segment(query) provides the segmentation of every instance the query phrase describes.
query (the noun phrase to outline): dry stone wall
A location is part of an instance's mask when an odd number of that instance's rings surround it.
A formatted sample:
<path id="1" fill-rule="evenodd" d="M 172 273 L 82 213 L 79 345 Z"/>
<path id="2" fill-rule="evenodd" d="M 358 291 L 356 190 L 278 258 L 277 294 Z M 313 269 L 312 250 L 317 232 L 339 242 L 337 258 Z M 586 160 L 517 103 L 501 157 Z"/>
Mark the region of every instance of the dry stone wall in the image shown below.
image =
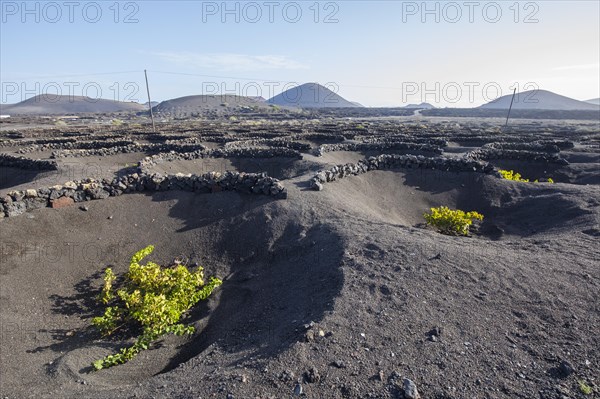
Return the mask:
<path id="1" fill-rule="evenodd" d="M 339 165 L 327 170 L 319 172 L 310 180 L 311 188 L 319 191 L 323 189 L 323 184 L 341 179 L 349 176 L 353 176 L 376 170 L 382 170 L 403 168 L 414 169 L 429 169 L 453 172 L 472 172 L 489 174 L 498 173 L 490 163 L 474 160 L 470 160 L 462 158 L 427 157 L 419 155 L 409 155 L 385 154 L 375 157 L 370 157 L 355 163 L 351 163 L 343 165 Z"/>
<path id="2" fill-rule="evenodd" d="M 569 162 L 555 153 L 548 153 L 544 152 L 520 150 L 498 149 L 486 147 L 477 149 L 466 154 L 465 158 L 473 160 L 496 160 L 494 159 L 511 160 L 527 161 L 553 163 L 560 165 L 569 165 Z"/>
<path id="3" fill-rule="evenodd" d="M 395 150 L 405 150 L 426 152 L 430 152 L 436 154 L 441 154 L 444 152 L 438 145 L 401 142 L 394 142 L 388 143 L 382 142 L 384 143 L 347 143 L 325 144 L 318 147 L 314 153 L 318 156 L 322 156 L 325 152 L 340 151 L 372 151 Z"/>
<path id="4" fill-rule="evenodd" d="M 57 170 L 57 165 L 56 161 L 50 160 L 32 159 L 21 156 L 17 156 L 9 154 L 2 153 L 0 156 L 0 166 L 11 167 L 27 170 Z"/>
<path id="5" fill-rule="evenodd" d="M 59 185 L 47 188 L 13 191 L 0 198 L 0 218 L 16 216 L 31 210 L 48 207 L 54 207 L 58 204 L 67 203 L 75 203 L 103 199 L 128 193 L 148 191 L 156 191 L 179 190 L 200 193 L 212 193 L 224 191 L 234 191 L 242 193 L 267 195 L 280 199 L 287 199 L 287 192 L 284 186 L 277 179 L 267 176 L 266 173 L 212 172 L 201 175 L 185 174 L 168 175 L 156 174 L 134 173 L 115 178 L 111 180 L 107 179 L 98 180 L 88 179 L 67 182 L 63 185 Z"/>

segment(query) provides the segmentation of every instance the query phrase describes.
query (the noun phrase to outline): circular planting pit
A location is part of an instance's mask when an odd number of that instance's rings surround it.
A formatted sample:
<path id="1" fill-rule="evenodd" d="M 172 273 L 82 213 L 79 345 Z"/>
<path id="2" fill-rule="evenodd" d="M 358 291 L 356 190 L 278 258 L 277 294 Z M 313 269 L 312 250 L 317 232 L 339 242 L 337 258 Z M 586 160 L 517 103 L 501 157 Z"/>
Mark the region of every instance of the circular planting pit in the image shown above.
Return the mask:
<path id="1" fill-rule="evenodd" d="M 168 174 L 182 173 L 201 174 L 211 172 L 218 172 L 223 173 L 227 171 L 235 171 L 249 173 L 259 173 L 266 172 L 268 176 L 273 177 L 280 180 L 292 178 L 309 173 L 312 171 L 318 171 L 320 165 L 314 162 L 290 158 L 202 158 L 191 160 L 184 160 L 162 161 L 145 168 L 146 172 Z"/>
<path id="2" fill-rule="evenodd" d="M 570 189 L 561 185 L 560 189 L 548 183 L 520 183 L 501 179 L 495 176 L 464 172 L 459 173 L 427 170 L 378 170 L 355 176 L 350 176 L 335 182 L 327 183 L 322 193 L 332 199 L 348 212 L 360 214 L 366 220 L 403 226 L 425 227 L 423 213 L 428 212 L 431 207 L 446 206 L 452 209 L 460 209 L 466 212 L 476 211 L 486 216 L 474 233 L 474 237 L 496 239 L 529 236 L 550 231 L 560 231 L 568 224 L 570 229 L 576 226 L 584 226 L 593 219 L 593 213 L 587 210 L 587 201 L 593 201 L 593 195 L 575 200 Z M 536 212 L 530 211 L 535 206 Z"/>
<path id="3" fill-rule="evenodd" d="M 512 170 L 521 174 L 522 178 L 529 179 L 531 183 L 536 180 L 544 181 L 545 179 L 550 178 L 557 183 L 582 184 L 600 184 L 600 176 L 598 173 L 600 169 L 596 163 L 592 162 L 574 162 L 570 161 L 569 165 L 560 165 L 552 163 L 515 160 L 502 160 L 501 159 L 488 161 L 498 169 L 508 170 Z"/>
<path id="4" fill-rule="evenodd" d="M 36 189 L 61 185 L 69 181 L 80 180 L 85 178 L 102 179 L 109 179 L 132 172 L 137 166 L 138 162 L 147 155 L 143 153 L 129 153 L 98 157 L 61 158 L 53 161 L 57 166 L 57 170 L 41 171 L 33 171 L 25 169 L 0 167 L 0 194 L 5 194 L 12 190 Z M 28 159 L 30 154 L 26 154 Z"/>
<path id="5" fill-rule="evenodd" d="M 50 176 L 55 175 L 57 171 L 44 171 L 26 170 L 18 168 L 0 166 L 0 194 L 4 194 L 8 191 L 15 189 L 19 189 L 19 187 L 30 187 L 37 184 L 38 181 Z"/>
<path id="6" fill-rule="evenodd" d="M 90 203 L 88 212 L 83 212 L 75 207 L 31 212 L 33 218 L 14 218 L 4 221 L 1 234 L 3 243 L 2 284 L 3 326 L 9 326 L 3 332 L 3 359 L 19 367 L 3 369 L 3 395 L 18 396 L 26 384 L 31 395 L 58 395 L 67 385 L 84 384 L 97 391 L 140 382 L 192 360 L 205 359 L 215 345 L 222 347 L 232 359 L 247 356 L 271 357 L 303 338 L 297 326 L 322 318 L 341 288 L 344 279 L 339 265 L 343 250 L 342 240 L 331 226 L 305 218 L 281 201 L 226 192 L 203 196 L 180 192 L 165 192 L 151 195 L 135 194 Z M 100 271 L 110 265 L 118 276 L 125 273 L 133 253 L 150 244 L 156 244 L 155 253 L 148 258 L 166 266 L 176 257 L 205 266 L 205 276 L 217 275 L 225 281 L 207 301 L 201 302 L 184 321 L 197 326 L 197 334 L 190 338 L 168 337 L 159 343 L 157 348 L 143 352 L 127 364 L 97 372 L 92 371 L 90 362 L 113 352 L 124 343 L 102 337 L 90 326 L 91 317 L 99 315 L 102 308 L 94 300 L 102 284 Z"/>

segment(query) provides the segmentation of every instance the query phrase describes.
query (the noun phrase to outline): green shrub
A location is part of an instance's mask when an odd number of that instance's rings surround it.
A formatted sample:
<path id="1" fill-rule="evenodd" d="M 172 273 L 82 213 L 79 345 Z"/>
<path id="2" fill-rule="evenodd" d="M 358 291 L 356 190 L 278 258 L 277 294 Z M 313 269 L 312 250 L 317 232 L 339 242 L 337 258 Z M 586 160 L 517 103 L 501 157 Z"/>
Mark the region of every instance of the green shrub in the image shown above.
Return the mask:
<path id="1" fill-rule="evenodd" d="M 589 395 L 592 394 L 593 390 L 592 388 L 583 381 L 582 380 L 578 380 L 578 383 L 580 391 L 585 395 Z"/>
<path id="2" fill-rule="evenodd" d="M 499 172 L 502 176 L 505 179 L 520 182 L 529 182 L 529 179 L 523 179 L 519 173 L 517 173 L 512 170 L 499 170 Z"/>
<path id="3" fill-rule="evenodd" d="M 116 290 L 112 287 L 117 278 L 110 267 L 105 270 L 104 285 L 98 300 L 106 306 L 103 316 L 93 318 L 92 323 L 105 336 L 110 336 L 122 327 L 141 327 L 141 334 L 132 346 L 122 349 L 117 353 L 93 362 L 93 367 L 98 370 L 127 362 L 142 350 L 148 349 L 151 343 L 167 333 L 178 335 L 194 333 L 194 327 L 179 322 L 182 315 L 199 301 L 207 298 L 222 281 L 212 276 L 205 285 L 201 266 L 191 273 L 186 266 L 179 264 L 165 268 L 153 262 L 148 262 L 144 265 L 140 264 L 141 260 L 153 252 L 155 248 L 151 245 L 136 253 L 131 260 L 129 270 L 121 287 Z"/>
<path id="4" fill-rule="evenodd" d="M 512 170 L 499 170 L 499 172 L 502 176 L 505 179 L 520 182 L 531 182 L 529 181 L 531 180 L 522 178 L 522 177 L 519 173 L 515 172 Z M 553 179 L 552 178 L 548 178 L 545 180 L 549 183 L 554 183 Z M 537 179 L 533 182 L 537 183 L 539 182 Z"/>
<path id="5" fill-rule="evenodd" d="M 463 235 L 468 235 L 470 226 L 472 225 L 473 220 L 483 220 L 484 216 L 475 211 L 467 212 L 460 210 L 452 210 L 444 206 L 435 208 L 431 208 L 431 213 L 424 213 L 424 217 L 428 225 L 435 226 L 442 234 L 454 235 L 458 234 Z"/>

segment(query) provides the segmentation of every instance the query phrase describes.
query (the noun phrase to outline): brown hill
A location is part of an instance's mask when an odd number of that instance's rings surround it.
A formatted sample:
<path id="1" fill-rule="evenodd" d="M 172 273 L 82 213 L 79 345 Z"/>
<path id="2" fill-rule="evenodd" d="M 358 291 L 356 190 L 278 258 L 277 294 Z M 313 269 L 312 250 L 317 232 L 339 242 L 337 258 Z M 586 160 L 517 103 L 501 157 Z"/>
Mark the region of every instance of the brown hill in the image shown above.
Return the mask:
<path id="1" fill-rule="evenodd" d="M 259 101 L 254 98 L 234 95 L 195 95 L 182 97 L 164 101 L 153 108 L 153 112 L 167 114 L 183 114 L 200 113 L 209 111 L 224 112 L 242 109 L 242 108 L 265 109 L 272 108 L 263 101 Z"/>
<path id="2" fill-rule="evenodd" d="M 134 102 L 124 102 L 105 99 L 97 99 L 80 96 L 66 96 L 44 95 L 39 95 L 16 104 L 6 105 L 2 105 L 2 113 L 13 115 L 54 115 L 58 114 L 63 115 L 68 114 L 91 113 L 106 113 L 128 111 L 140 111 L 145 109 L 144 105 Z"/>
<path id="3" fill-rule="evenodd" d="M 269 99 L 268 102 L 279 106 L 291 106 L 305 108 L 340 108 L 363 107 L 359 104 L 351 102 L 345 99 L 330 89 L 316 83 L 307 83 L 287 90 L 280 94 Z"/>
<path id="4" fill-rule="evenodd" d="M 582 101 L 577 100 L 548 91 L 544 90 L 532 90 L 518 93 L 515 97 L 512 109 L 529 109 L 552 110 L 600 110 L 599 106 Z M 478 108 L 487 109 L 508 109 L 511 102 L 512 94 L 497 98 L 498 99 L 483 105 Z"/>

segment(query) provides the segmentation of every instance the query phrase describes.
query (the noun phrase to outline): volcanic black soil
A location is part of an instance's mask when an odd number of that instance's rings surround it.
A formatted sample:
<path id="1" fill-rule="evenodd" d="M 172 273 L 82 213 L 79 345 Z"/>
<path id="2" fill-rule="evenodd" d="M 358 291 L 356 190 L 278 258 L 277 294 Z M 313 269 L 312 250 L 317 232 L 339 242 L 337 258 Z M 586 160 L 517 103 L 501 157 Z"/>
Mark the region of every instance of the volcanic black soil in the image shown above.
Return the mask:
<path id="1" fill-rule="evenodd" d="M 287 199 L 230 192 L 200 194 L 178 191 L 129 194 L 86 203 L 87 212 L 75 206 L 58 209 L 40 209 L 0 220 L 1 261 L 0 266 L 1 398 L 288 398 L 301 387 L 305 398 L 404 398 L 403 378 L 414 381 L 423 399 L 522 398 L 558 399 L 595 397 L 600 391 L 599 292 L 600 197 L 598 153 L 591 149 L 584 152 L 564 152 L 572 164 L 562 167 L 499 159 L 497 167 L 514 166 L 530 177 L 555 176 L 556 183 L 518 183 L 483 174 L 401 169 L 370 172 L 326 184 L 322 192 L 309 189 L 308 181 L 318 169 L 363 159 L 364 154 L 336 151 L 319 157 L 305 153 L 303 160 L 282 160 L 275 172 L 288 190 Z M 192 337 L 169 336 L 125 365 L 94 372 L 90 362 L 117 350 L 124 342 L 102 338 L 89 324 L 102 310 L 94 300 L 102 284 L 101 273 L 109 265 L 119 274 L 126 272 L 132 254 L 152 243 L 156 248 L 150 259 L 167 265 L 177 257 L 204 267 L 206 275 L 220 276 L 225 283 L 185 318 L 198 329 Z M 440 205 L 481 212 L 486 216 L 469 237 L 446 236 L 423 224 L 423 212 Z M 49 186 L 62 177 L 53 172 L 23 174 L 5 167 L 0 186 L 3 195 L 12 189 Z M 160 172 L 205 173 L 204 161 L 178 161 L 156 165 Z M 125 154 L 106 161 L 100 174 L 116 173 L 133 158 L 145 155 Z M 218 164 L 226 169 L 250 164 L 233 159 Z M 584 395 L 578 383 L 591 386 L 595 393 Z M 77 169 L 84 159 L 71 159 Z"/>

